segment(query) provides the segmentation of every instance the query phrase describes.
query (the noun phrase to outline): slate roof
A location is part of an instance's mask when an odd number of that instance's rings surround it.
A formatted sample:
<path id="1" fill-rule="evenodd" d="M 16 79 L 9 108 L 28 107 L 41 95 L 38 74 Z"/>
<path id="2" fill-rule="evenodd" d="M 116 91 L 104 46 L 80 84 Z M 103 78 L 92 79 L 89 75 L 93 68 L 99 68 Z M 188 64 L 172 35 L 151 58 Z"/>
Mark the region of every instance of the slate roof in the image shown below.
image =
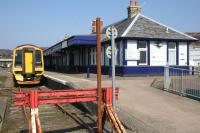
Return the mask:
<path id="1" fill-rule="evenodd" d="M 120 21 L 116 23 L 112 24 L 108 26 L 103 29 L 103 34 L 105 34 L 107 27 L 114 25 L 118 31 L 118 37 L 129 37 L 142 38 L 157 39 L 176 40 L 181 40 L 196 41 L 197 39 L 184 33 L 178 31 L 174 29 L 164 25 L 156 21 L 141 14 L 139 14 L 131 18 L 127 18 Z M 103 41 L 105 41 L 108 39 L 106 38 L 105 37 Z"/>
<path id="2" fill-rule="evenodd" d="M 200 46 L 200 32 L 187 32 L 185 33 L 193 37 L 198 39 L 199 40 L 195 43 L 198 43 Z"/>
<path id="3" fill-rule="evenodd" d="M 127 18 L 113 24 L 109 25 L 105 27 L 104 27 L 103 31 L 104 35 L 106 33 L 106 29 L 109 27 L 114 25 L 118 32 L 118 37 L 121 37 L 124 32 L 134 19 L 135 17 L 131 18 Z"/>

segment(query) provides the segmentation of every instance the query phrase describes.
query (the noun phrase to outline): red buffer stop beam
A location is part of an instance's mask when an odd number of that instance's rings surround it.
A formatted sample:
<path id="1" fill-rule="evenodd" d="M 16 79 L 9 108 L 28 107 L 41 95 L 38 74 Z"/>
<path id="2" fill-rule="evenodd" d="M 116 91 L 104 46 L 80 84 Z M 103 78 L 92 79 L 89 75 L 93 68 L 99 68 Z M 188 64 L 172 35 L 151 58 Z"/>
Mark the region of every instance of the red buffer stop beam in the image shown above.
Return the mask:
<path id="1" fill-rule="evenodd" d="M 15 93 L 15 95 L 14 104 L 17 106 L 25 106 L 33 108 L 37 108 L 39 105 L 48 104 L 68 103 L 89 102 L 96 101 L 97 101 L 97 90 L 96 88 L 94 89 L 88 89 L 70 90 L 66 90 L 42 91 L 34 90 L 23 92 L 19 92 Z M 103 88 L 103 102 L 108 105 L 112 105 L 112 88 L 110 87 L 106 87 L 108 88 Z M 115 98 L 118 99 L 119 88 L 116 88 L 115 93 L 116 93 Z"/>

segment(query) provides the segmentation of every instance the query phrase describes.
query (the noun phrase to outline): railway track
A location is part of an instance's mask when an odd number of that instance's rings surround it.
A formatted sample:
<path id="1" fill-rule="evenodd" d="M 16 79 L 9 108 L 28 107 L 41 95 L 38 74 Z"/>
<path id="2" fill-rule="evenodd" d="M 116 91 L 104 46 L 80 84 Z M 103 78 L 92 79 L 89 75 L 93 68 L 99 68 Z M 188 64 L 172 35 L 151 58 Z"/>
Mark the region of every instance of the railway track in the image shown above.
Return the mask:
<path id="1" fill-rule="evenodd" d="M 41 128 L 43 132 L 48 133 L 63 133 L 67 132 L 80 133 L 93 133 L 93 129 L 92 128 L 96 126 L 95 116 L 93 117 L 82 110 L 76 107 L 78 105 L 70 104 L 49 104 L 47 105 L 43 105 L 39 107 L 39 116 L 41 124 Z M 2 132 L 15 133 L 21 133 L 28 132 L 30 128 L 30 108 L 23 106 L 22 107 L 13 105 L 11 100 L 8 106 L 9 106 L 6 114 L 6 118 L 4 123 L 3 126 Z M 25 91 L 33 89 L 44 90 L 48 90 L 48 88 L 39 88 L 41 87 L 33 88 L 22 88 L 18 87 L 20 88 L 15 88 L 14 91 Z"/>
<path id="2" fill-rule="evenodd" d="M 78 124 L 80 125 L 82 129 L 87 129 L 85 130 L 89 133 L 94 133 L 93 128 L 95 125 L 94 126 L 95 121 L 88 115 L 85 114 L 87 113 L 83 113 L 80 109 L 76 110 L 78 109 L 73 106 L 74 105 L 68 104 L 55 104 L 54 106 L 65 115 L 69 117 L 73 120 Z M 38 87 L 38 90 L 50 90 L 46 88 L 42 88 L 44 89 Z M 72 111 L 69 111 L 70 110 Z"/>

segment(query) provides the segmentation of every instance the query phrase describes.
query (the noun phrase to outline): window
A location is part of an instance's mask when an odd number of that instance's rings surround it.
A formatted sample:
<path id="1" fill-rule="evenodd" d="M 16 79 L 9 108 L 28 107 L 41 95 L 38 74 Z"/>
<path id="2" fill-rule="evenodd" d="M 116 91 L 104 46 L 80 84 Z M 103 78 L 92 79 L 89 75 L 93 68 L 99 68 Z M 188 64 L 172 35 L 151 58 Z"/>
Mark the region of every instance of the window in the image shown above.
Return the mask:
<path id="1" fill-rule="evenodd" d="M 42 66 L 41 57 L 41 51 L 37 50 L 36 49 L 35 55 L 36 59 L 35 57 L 36 61 L 35 59 L 35 65 L 38 66 Z"/>
<path id="2" fill-rule="evenodd" d="M 174 42 L 169 42 L 168 47 L 170 49 L 176 49 L 176 43 Z"/>
<path id="3" fill-rule="evenodd" d="M 16 50 L 15 57 L 15 66 L 18 67 L 22 67 L 22 50 Z"/>
<path id="4" fill-rule="evenodd" d="M 137 45 L 140 55 L 140 60 L 138 61 L 139 65 L 147 65 L 147 42 L 145 41 L 138 41 L 138 45 Z"/>

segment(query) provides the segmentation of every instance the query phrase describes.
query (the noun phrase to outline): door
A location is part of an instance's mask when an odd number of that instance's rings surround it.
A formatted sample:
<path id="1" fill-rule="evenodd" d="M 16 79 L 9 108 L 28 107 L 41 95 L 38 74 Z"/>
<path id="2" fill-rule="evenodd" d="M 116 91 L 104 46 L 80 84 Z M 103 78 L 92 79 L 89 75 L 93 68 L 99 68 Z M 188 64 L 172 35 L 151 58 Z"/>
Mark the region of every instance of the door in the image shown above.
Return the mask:
<path id="1" fill-rule="evenodd" d="M 25 73 L 33 73 L 33 52 L 27 51 L 29 52 L 25 52 Z"/>
<path id="2" fill-rule="evenodd" d="M 168 52 L 169 50 L 168 55 L 168 59 L 169 65 L 176 65 L 176 43 L 172 42 L 171 41 L 168 45 Z"/>
<path id="3" fill-rule="evenodd" d="M 176 51 L 174 50 L 169 50 L 169 65 L 176 65 Z"/>

